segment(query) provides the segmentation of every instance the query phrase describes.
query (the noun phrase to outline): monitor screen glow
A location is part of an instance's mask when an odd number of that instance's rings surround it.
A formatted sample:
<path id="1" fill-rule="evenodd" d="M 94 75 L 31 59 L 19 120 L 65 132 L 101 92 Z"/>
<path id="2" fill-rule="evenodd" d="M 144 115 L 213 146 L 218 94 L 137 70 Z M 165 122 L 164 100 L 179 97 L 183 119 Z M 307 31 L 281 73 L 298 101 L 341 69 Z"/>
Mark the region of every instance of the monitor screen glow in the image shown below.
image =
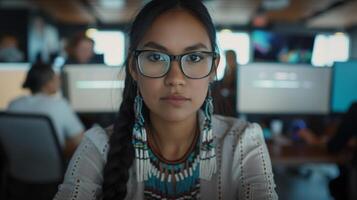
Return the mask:
<path id="1" fill-rule="evenodd" d="M 30 65 L 27 63 L 1 63 L 0 66 L 0 110 L 6 110 L 7 107 L 11 100 L 15 99 L 15 98 L 20 96 L 29 94 L 29 91 L 26 89 L 22 89 L 22 85 L 26 77 L 27 72 L 29 69 Z"/>
<path id="2" fill-rule="evenodd" d="M 337 62 L 333 67 L 333 81 L 332 90 L 333 88 L 332 95 L 332 112 L 337 113 L 342 113 L 347 112 L 350 106 L 353 102 L 357 102 L 357 61 L 350 61 L 348 62 Z"/>
<path id="3" fill-rule="evenodd" d="M 76 112 L 91 113 L 98 113 L 117 112 L 122 100 L 122 92 L 124 88 L 125 70 L 120 67 L 111 67 L 104 65 L 66 65 L 64 69 L 65 81 L 65 95 L 68 99 L 70 104 Z"/>
<path id="4" fill-rule="evenodd" d="M 246 66 L 241 66 L 238 71 L 237 104 L 238 112 L 244 114 L 325 114 L 329 113 L 330 86 L 331 72 L 331 68 L 318 68 L 307 65 L 292 65 L 277 63 L 253 63 Z"/>

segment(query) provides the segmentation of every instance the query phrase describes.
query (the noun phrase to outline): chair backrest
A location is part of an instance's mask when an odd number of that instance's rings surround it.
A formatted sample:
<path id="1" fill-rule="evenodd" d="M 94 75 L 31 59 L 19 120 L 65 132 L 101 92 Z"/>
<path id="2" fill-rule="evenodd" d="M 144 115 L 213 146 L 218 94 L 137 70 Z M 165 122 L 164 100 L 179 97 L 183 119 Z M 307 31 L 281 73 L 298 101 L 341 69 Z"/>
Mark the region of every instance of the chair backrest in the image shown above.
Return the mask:
<path id="1" fill-rule="evenodd" d="M 36 183 L 45 183 L 54 182 L 62 180 L 64 172 L 64 158 L 52 121 L 47 116 L 35 114 L 9 113 L 0 112 L 0 145 L 2 145 L 6 155 L 8 164 L 9 175 L 14 178 L 25 182 Z"/>

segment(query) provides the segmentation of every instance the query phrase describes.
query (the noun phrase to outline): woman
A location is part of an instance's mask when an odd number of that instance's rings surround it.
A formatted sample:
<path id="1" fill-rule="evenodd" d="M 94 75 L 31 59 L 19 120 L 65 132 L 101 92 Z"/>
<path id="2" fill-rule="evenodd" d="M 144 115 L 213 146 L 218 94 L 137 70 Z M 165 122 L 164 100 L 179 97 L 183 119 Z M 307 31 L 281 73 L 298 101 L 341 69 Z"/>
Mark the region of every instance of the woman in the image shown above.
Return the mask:
<path id="1" fill-rule="evenodd" d="M 200 0 L 153 0 L 141 10 L 132 24 L 128 59 L 126 63 L 126 77 L 122 103 L 112 131 L 96 127 L 86 133 L 85 138 L 72 159 L 70 167 L 55 199 L 168 199 L 276 199 L 270 161 L 260 128 L 254 124 L 248 124 L 233 118 L 212 115 L 212 101 L 209 90 L 209 83 L 213 81 L 220 58 L 216 52 L 215 29 L 207 10 Z"/>
<path id="2" fill-rule="evenodd" d="M 212 95 L 214 99 L 214 113 L 216 114 L 235 117 L 239 115 L 237 114 L 236 101 L 236 96 L 237 74 L 238 66 L 237 61 L 236 54 L 234 50 L 225 51 L 226 62 L 226 66 L 224 75 L 222 80 L 216 81 L 212 84 Z"/>

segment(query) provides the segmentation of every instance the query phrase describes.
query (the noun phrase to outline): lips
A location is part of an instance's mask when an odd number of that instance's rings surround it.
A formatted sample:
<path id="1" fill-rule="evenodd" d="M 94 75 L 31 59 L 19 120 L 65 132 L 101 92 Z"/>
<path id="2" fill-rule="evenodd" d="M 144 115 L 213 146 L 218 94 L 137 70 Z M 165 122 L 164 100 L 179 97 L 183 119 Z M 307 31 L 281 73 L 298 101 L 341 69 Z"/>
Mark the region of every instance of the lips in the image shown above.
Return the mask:
<path id="1" fill-rule="evenodd" d="M 170 95 L 168 96 L 160 98 L 165 102 L 175 106 L 180 106 L 186 102 L 191 100 L 190 99 L 186 97 L 179 95 Z"/>

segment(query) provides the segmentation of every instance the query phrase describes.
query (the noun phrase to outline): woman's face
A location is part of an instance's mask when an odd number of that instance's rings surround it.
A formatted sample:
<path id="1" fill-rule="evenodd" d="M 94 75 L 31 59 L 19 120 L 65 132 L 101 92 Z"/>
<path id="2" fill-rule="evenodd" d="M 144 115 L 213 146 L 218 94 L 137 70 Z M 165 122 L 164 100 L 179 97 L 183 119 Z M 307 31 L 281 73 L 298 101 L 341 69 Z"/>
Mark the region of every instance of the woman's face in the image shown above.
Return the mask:
<path id="1" fill-rule="evenodd" d="M 150 114 L 167 121 L 173 122 L 183 120 L 196 114 L 197 110 L 201 107 L 206 97 L 209 83 L 213 79 L 215 69 L 212 70 L 211 75 L 201 79 L 191 79 L 185 76 L 181 70 L 179 62 L 173 61 L 170 69 L 164 77 L 160 78 L 151 78 L 143 76 L 139 73 L 135 63 L 132 67 L 131 74 L 138 84 L 139 89 L 145 103 L 151 112 Z M 153 50 L 162 52 L 173 55 L 179 55 L 190 52 L 199 51 L 212 51 L 210 40 L 207 31 L 202 23 L 188 12 L 180 9 L 176 9 L 167 12 L 158 17 L 149 29 L 140 43 L 137 49 L 144 50 Z"/>

